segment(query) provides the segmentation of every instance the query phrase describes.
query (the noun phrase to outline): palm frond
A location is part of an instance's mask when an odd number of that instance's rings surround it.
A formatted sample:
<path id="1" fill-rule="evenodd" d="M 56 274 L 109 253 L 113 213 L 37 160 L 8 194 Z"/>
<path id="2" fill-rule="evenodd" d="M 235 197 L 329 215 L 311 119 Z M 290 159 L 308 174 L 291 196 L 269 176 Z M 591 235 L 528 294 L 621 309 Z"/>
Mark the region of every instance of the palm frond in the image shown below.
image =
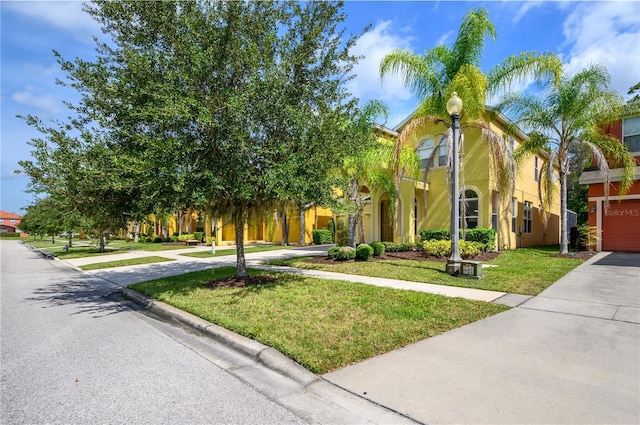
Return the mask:
<path id="1" fill-rule="evenodd" d="M 539 81 L 546 80 L 550 80 L 554 86 L 558 85 L 562 75 L 562 63 L 558 56 L 553 53 L 547 53 L 538 55 L 534 52 L 523 52 L 518 55 L 514 55 L 508 58 L 498 65 L 491 69 L 487 75 L 488 87 L 488 95 L 495 95 L 500 89 L 510 91 L 512 84 L 516 81 L 522 81 L 528 77 L 532 77 Z"/>

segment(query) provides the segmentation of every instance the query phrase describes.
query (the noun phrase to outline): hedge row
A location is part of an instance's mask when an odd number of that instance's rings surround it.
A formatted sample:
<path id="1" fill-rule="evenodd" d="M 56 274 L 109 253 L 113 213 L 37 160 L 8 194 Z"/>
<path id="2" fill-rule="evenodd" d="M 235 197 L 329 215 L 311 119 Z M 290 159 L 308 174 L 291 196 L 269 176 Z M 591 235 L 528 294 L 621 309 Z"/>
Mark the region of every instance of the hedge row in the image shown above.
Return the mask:
<path id="1" fill-rule="evenodd" d="M 478 242 L 482 244 L 486 247 L 485 249 L 493 250 L 495 246 L 495 239 L 496 231 L 491 228 L 476 227 L 478 228 L 467 229 L 465 233 L 465 240 L 468 242 Z M 428 229 L 420 231 L 421 242 L 430 241 L 446 241 L 450 240 L 450 233 L 449 229 Z M 462 230 L 460 233 L 462 237 Z"/>

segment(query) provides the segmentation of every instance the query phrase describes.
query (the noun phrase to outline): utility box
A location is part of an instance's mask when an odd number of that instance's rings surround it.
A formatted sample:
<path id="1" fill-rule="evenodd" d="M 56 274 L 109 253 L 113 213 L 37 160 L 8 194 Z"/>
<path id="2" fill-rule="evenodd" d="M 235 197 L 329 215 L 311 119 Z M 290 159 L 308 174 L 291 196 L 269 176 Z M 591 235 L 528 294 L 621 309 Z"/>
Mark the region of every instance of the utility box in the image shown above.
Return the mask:
<path id="1" fill-rule="evenodd" d="M 477 261 L 467 261 L 463 260 L 461 263 L 460 276 L 470 278 L 476 279 L 480 279 L 484 277 L 482 270 L 483 267 L 481 262 Z"/>

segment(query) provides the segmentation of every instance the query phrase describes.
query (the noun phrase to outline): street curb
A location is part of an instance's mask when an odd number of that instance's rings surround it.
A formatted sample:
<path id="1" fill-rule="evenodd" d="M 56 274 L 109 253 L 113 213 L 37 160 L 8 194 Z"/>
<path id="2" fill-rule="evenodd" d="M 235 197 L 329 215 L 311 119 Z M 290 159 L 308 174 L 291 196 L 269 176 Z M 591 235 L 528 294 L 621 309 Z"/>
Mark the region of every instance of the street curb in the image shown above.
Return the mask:
<path id="1" fill-rule="evenodd" d="M 263 365 L 268 368 L 304 386 L 309 385 L 320 378 L 277 350 L 273 348 L 219 326 L 165 303 L 128 288 L 122 288 L 121 292 L 127 298 L 164 317 L 175 320 L 192 328 Z"/>

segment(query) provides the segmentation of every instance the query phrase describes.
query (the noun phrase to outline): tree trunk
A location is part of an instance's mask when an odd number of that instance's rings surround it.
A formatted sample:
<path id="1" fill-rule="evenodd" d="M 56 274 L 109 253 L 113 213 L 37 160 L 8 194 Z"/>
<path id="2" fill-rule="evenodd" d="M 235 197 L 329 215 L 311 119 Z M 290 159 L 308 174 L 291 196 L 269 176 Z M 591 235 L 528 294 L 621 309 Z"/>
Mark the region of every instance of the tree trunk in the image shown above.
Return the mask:
<path id="1" fill-rule="evenodd" d="M 301 246 L 305 245 L 306 241 L 305 222 L 305 210 L 303 206 L 301 206 L 300 209 L 300 238 L 299 242 Z"/>
<path id="2" fill-rule="evenodd" d="M 69 232 L 68 244 L 68 248 L 71 248 L 72 246 L 72 242 L 73 232 Z"/>
<path id="3" fill-rule="evenodd" d="M 247 277 L 246 263 L 244 249 L 244 224 L 245 226 L 244 206 L 236 206 L 233 214 L 234 216 L 235 236 L 236 240 L 237 262 L 237 266 L 236 277 Z"/>
<path id="4" fill-rule="evenodd" d="M 183 215 L 182 211 L 178 211 L 178 236 L 181 236 L 182 234 L 183 219 Z"/>
<path id="5" fill-rule="evenodd" d="M 364 227 L 362 211 L 360 211 L 357 216 L 357 219 L 359 242 L 361 244 L 365 243 L 364 236 Z"/>
<path id="6" fill-rule="evenodd" d="M 282 215 L 281 219 L 282 223 L 282 246 L 289 246 L 288 235 L 289 232 L 287 219 L 286 208 L 285 206 L 282 211 Z"/>
<path id="7" fill-rule="evenodd" d="M 52 233 L 51 237 L 52 235 L 52 244 L 55 244 L 55 234 Z"/>
<path id="8" fill-rule="evenodd" d="M 100 234 L 99 243 L 99 251 L 100 253 L 104 253 L 105 251 L 105 238 L 103 233 Z"/>
<path id="9" fill-rule="evenodd" d="M 561 233 L 560 250 L 560 254 L 568 254 L 568 244 L 567 213 L 567 177 L 565 172 L 560 171 L 560 179 L 561 197 L 560 195 L 561 209 L 560 213 L 561 215 Z"/>
<path id="10" fill-rule="evenodd" d="M 355 238 L 356 230 L 356 215 L 354 214 L 349 214 L 348 217 L 348 245 L 355 248 L 356 246 L 356 236 Z"/>

